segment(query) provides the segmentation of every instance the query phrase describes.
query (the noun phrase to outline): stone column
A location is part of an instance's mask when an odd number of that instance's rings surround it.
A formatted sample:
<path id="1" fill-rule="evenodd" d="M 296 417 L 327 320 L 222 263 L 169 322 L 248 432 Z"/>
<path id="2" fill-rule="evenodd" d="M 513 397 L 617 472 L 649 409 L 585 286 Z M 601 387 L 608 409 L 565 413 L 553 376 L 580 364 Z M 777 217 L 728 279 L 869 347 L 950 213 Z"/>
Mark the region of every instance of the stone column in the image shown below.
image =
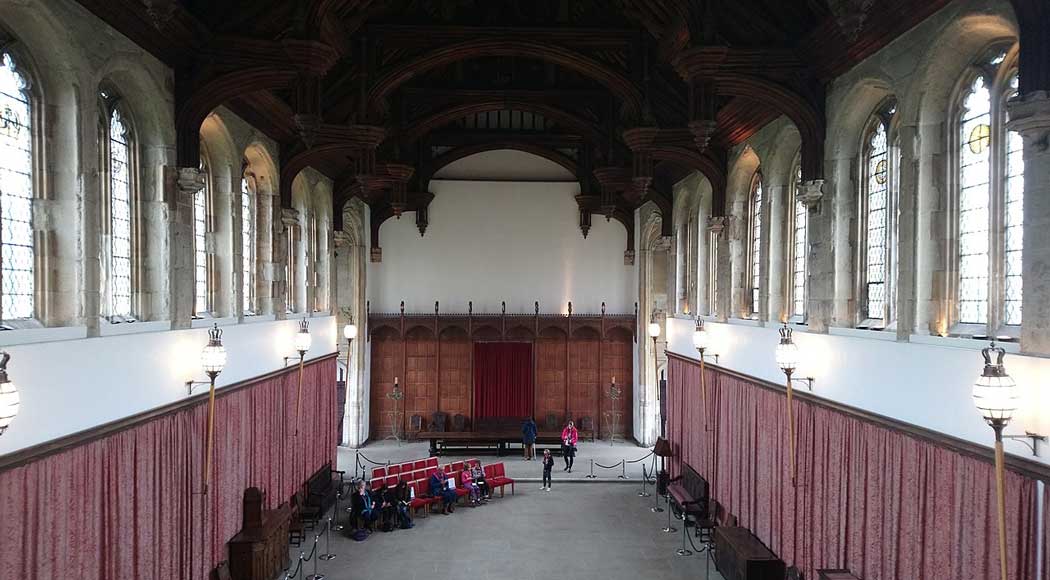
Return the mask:
<path id="1" fill-rule="evenodd" d="M 276 319 L 281 320 L 286 319 L 290 308 L 294 310 L 294 305 L 289 305 L 289 285 L 294 283 L 295 271 L 290 271 L 288 258 L 293 250 L 290 246 L 290 234 L 298 226 L 298 211 L 290 208 L 282 208 L 280 212 L 280 218 L 275 224 L 274 247 L 274 262 L 273 275 L 274 283 L 273 306 Z"/>
<path id="2" fill-rule="evenodd" d="M 898 201 L 899 215 L 897 226 L 897 245 L 891 250 L 897 252 L 897 268 L 895 285 L 896 302 L 897 340 L 907 341 L 915 330 L 918 292 L 916 251 L 921 231 L 917 226 L 918 198 L 918 175 L 915 146 L 918 137 L 915 125 L 901 125 L 898 130 L 901 153 L 898 171 L 899 189 Z"/>
<path id="3" fill-rule="evenodd" d="M 711 311 L 717 321 L 726 323 L 730 314 L 732 298 L 732 284 L 731 259 L 727 237 L 728 231 L 727 225 L 730 221 L 729 216 L 716 216 L 708 218 L 707 231 L 714 235 L 711 243 L 715 243 L 715 278 L 709 282 L 715 285 L 715 303 L 711 305 Z"/>
<path id="4" fill-rule="evenodd" d="M 824 187 L 824 180 L 810 180 L 799 184 L 796 196 L 807 207 L 808 215 L 807 232 L 809 253 L 807 259 L 807 293 L 807 322 L 809 331 L 825 333 L 833 320 L 835 279 L 834 264 L 834 244 L 832 236 L 834 221 L 830 205 L 822 203 Z"/>
<path id="5" fill-rule="evenodd" d="M 269 192 L 258 191 L 256 195 L 256 254 L 258 262 L 256 268 L 256 309 L 258 314 L 274 314 L 274 294 L 275 276 L 279 269 L 279 264 L 276 259 L 274 239 L 275 229 L 273 225 L 274 221 L 274 201 L 276 196 Z"/>
<path id="6" fill-rule="evenodd" d="M 206 176 L 203 171 L 195 167 L 175 168 L 174 196 L 170 203 L 168 231 L 171 271 L 171 280 L 169 284 L 171 323 L 172 329 L 184 329 L 190 327 L 194 312 L 195 286 L 193 215 L 194 196 L 204 187 Z"/>
<path id="7" fill-rule="evenodd" d="M 1008 104 L 1009 119 L 1007 128 L 1020 134 L 1024 143 L 1024 242 L 1022 264 L 1023 283 L 1021 349 L 1025 353 L 1045 356 L 1050 354 L 1050 94 L 1046 91 L 1034 91 L 1011 99 Z"/>

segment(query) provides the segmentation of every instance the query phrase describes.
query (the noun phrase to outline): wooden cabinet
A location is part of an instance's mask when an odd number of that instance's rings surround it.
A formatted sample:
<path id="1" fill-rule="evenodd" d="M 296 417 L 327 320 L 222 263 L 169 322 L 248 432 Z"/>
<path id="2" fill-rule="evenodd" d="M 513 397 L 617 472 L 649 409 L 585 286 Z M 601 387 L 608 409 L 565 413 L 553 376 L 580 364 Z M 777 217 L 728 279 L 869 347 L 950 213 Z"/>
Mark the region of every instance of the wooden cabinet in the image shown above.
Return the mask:
<path id="1" fill-rule="evenodd" d="M 785 565 L 747 529 L 742 527 L 716 527 L 714 531 L 715 555 L 716 568 L 726 580 L 783 580 L 785 572 Z"/>
<path id="2" fill-rule="evenodd" d="M 292 512 L 291 507 L 286 503 L 273 510 L 263 510 L 262 492 L 255 488 L 249 488 L 245 493 L 242 530 L 228 542 L 230 574 L 233 580 L 270 580 L 288 565 L 288 541 Z"/>

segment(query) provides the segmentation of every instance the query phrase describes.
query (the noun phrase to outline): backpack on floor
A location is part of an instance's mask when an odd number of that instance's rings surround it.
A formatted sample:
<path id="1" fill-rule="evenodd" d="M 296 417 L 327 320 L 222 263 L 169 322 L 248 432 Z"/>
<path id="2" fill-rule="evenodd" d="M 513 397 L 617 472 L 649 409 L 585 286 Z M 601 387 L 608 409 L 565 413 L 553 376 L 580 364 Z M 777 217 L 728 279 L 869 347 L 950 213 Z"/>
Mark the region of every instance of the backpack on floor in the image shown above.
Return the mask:
<path id="1" fill-rule="evenodd" d="M 355 530 L 351 533 L 351 539 L 358 542 L 366 540 L 368 537 L 368 531 L 362 528 Z"/>

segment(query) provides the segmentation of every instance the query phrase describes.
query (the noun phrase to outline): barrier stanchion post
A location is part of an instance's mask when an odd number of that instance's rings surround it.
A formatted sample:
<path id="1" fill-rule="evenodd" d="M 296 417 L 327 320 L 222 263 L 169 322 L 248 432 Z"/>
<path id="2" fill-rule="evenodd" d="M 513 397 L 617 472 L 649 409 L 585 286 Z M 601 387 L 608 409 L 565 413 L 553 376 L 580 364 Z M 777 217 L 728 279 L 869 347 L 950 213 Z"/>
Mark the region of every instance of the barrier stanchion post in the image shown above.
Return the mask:
<path id="1" fill-rule="evenodd" d="M 300 551 L 298 562 L 295 569 L 292 573 L 284 575 L 286 580 L 292 580 L 297 577 L 301 575 L 300 573 L 302 570 L 304 559 L 304 552 Z"/>
<path id="2" fill-rule="evenodd" d="M 672 533 L 677 531 L 677 529 L 671 525 L 671 515 L 673 510 L 670 508 L 670 504 L 668 500 L 667 512 L 668 514 L 668 519 L 667 526 L 661 529 L 665 533 Z M 683 524 L 683 529 L 685 527 Z"/>
<path id="3" fill-rule="evenodd" d="M 330 549 L 330 535 L 332 527 L 332 519 L 330 516 L 328 519 L 328 524 L 325 531 L 325 553 L 321 554 L 319 557 L 321 560 L 328 561 L 336 558 L 336 554 L 332 553 Z"/>
<path id="4" fill-rule="evenodd" d="M 598 477 L 594 474 L 594 460 L 590 458 L 590 473 L 586 476 L 584 476 L 588 479 L 593 479 Z"/>
<path id="5" fill-rule="evenodd" d="M 629 476 L 627 476 L 625 467 L 626 465 L 626 461 L 622 459 L 621 462 L 621 473 L 618 477 L 618 479 L 625 480 L 629 479 Z"/>
<path id="6" fill-rule="evenodd" d="M 313 557 L 313 573 L 305 578 L 308 580 L 325 580 L 326 576 L 317 572 L 317 565 L 318 557 Z M 316 555 L 317 547 L 319 540 L 319 536 L 315 534 L 314 545 L 312 550 L 312 554 Z"/>
<path id="7" fill-rule="evenodd" d="M 641 491 L 637 494 L 639 498 L 640 497 L 650 497 L 651 494 L 646 490 L 647 482 L 648 480 L 648 476 L 645 471 L 645 467 L 643 463 L 642 468 L 643 473 L 642 482 L 642 486 Z"/>

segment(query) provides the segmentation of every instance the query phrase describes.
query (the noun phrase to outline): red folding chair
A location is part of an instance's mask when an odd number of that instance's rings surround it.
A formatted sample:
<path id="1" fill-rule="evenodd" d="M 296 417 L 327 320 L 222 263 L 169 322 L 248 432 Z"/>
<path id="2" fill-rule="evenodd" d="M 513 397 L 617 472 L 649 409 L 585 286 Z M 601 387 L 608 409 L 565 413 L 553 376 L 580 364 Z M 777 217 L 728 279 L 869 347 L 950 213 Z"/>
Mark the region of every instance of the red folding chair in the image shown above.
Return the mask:
<path id="1" fill-rule="evenodd" d="M 426 460 L 417 460 L 419 461 L 415 461 L 413 465 L 413 469 L 419 471 L 417 470 L 425 469 L 426 465 Z"/>
<path id="2" fill-rule="evenodd" d="M 401 466 L 397 465 L 392 465 L 390 466 L 389 466 L 387 474 L 390 475 L 396 475 L 400 474 L 401 470 Z"/>
<path id="3" fill-rule="evenodd" d="M 377 467 L 372 469 L 372 478 L 379 478 L 384 477 L 387 475 L 385 467 Z"/>

